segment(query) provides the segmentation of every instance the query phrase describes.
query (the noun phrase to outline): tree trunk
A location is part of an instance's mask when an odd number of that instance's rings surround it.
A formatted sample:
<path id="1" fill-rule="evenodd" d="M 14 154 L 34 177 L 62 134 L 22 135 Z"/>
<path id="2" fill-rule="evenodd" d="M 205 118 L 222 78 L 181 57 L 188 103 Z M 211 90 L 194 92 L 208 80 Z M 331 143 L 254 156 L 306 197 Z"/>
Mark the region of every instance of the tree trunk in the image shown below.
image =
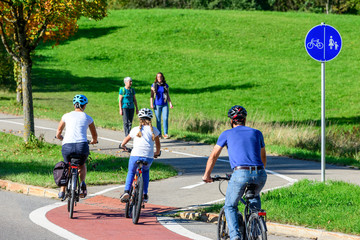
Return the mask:
<path id="1" fill-rule="evenodd" d="M 24 123 L 24 142 L 28 142 L 31 134 L 35 135 L 34 126 L 33 102 L 32 94 L 31 73 L 32 64 L 31 61 L 30 52 L 28 51 L 24 51 L 21 58 L 21 69 L 22 81 L 23 101 Z"/>
<path id="2" fill-rule="evenodd" d="M 14 79 L 16 83 L 17 87 L 16 89 L 17 97 L 17 102 L 23 105 L 22 83 L 21 68 L 21 64 L 15 61 L 14 60 L 14 65 L 13 69 L 14 75 Z"/>

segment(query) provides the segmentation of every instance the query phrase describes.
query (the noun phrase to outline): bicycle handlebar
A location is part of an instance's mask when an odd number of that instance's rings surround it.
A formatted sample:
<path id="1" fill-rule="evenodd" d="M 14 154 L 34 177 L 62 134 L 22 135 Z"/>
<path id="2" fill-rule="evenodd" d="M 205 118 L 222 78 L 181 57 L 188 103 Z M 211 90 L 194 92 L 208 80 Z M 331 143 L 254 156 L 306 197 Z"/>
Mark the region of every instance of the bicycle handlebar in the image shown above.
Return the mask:
<path id="1" fill-rule="evenodd" d="M 218 175 L 216 175 L 213 177 L 210 178 L 215 182 L 215 181 L 219 181 L 224 180 L 229 181 L 231 177 L 231 174 L 226 174 L 225 177 L 222 177 Z"/>

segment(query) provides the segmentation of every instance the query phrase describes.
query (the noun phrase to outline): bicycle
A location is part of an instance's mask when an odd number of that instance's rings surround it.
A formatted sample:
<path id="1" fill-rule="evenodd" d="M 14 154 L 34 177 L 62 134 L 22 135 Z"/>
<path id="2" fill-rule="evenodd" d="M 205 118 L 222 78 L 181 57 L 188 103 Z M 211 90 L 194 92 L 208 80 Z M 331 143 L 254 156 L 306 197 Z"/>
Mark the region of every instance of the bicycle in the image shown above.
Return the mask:
<path id="1" fill-rule="evenodd" d="M 126 202 L 125 211 L 125 215 L 126 219 L 131 217 L 134 224 L 137 224 L 140 216 L 141 208 L 145 208 L 145 204 L 143 200 L 143 195 L 144 183 L 142 175 L 142 168 L 147 165 L 147 162 L 141 161 L 143 160 L 139 160 L 135 162 L 138 166 L 132 183 L 132 186 L 129 192 L 130 197 L 128 201 Z M 155 155 L 154 158 L 160 157 L 161 153 L 160 151 L 159 155 Z M 124 147 L 125 152 L 126 151 L 127 147 Z"/>
<path id="2" fill-rule="evenodd" d="M 266 211 L 262 209 L 258 209 L 250 206 L 250 200 L 255 198 L 255 192 L 256 184 L 247 184 L 244 195 L 245 196 L 239 200 L 245 205 L 244 212 L 244 217 L 238 209 L 239 230 L 244 240 L 267 240 L 266 214 Z M 226 220 L 224 207 L 222 207 L 218 217 L 218 223 L 217 228 L 218 234 L 218 240 L 230 239 L 229 232 Z M 212 178 L 213 181 L 220 181 L 219 186 L 219 190 L 221 194 L 225 196 L 221 189 L 221 183 L 224 181 L 229 181 L 232 175 L 227 173 L 225 177 L 221 177 L 217 175 Z"/>
<path id="3" fill-rule="evenodd" d="M 69 163 L 70 174 L 68 176 L 68 181 L 66 189 L 64 198 L 60 201 L 64 201 L 68 198 L 67 209 L 69 213 L 69 218 L 71 219 L 73 218 L 74 206 L 76 206 L 76 203 L 79 202 L 80 194 L 80 188 L 79 173 L 78 169 L 81 161 L 81 155 L 75 154 L 74 154 L 70 156 L 71 160 Z"/>
<path id="4" fill-rule="evenodd" d="M 81 162 L 82 156 L 81 154 L 71 154 L 70 157 L 69 168 L 69 172 L 66 189 L 65 190 L 65 195 L 61 201 L 65 201 L 68 198 L 67 209 L 69 213 L 69 218 L 71 219 L 73 218 L 74 208 L 76 206 L 80 199 L 80 186 L 79 171 L 79 167 Z M 88 139 L 87 143 L 90 144 L 90 142 Z M 90 157 L 90 153 L 88 157 L 89 159 Z"/>

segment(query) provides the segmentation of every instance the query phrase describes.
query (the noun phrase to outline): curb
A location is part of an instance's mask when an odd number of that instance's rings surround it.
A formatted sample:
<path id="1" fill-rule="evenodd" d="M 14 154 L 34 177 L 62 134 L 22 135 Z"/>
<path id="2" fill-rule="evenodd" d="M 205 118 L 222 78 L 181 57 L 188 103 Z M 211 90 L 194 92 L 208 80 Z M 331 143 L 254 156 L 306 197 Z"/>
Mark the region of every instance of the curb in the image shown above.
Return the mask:
<path id="1" fill-rule="evenodd" d="M 313 229 L 291 225 L 281 224 L 267 221 L 266 224 L 269 234 L 278 234 L 296 237 L 309 238 L 317 240 L 360 240 L 360 236 L 346 234 L 335 232 L 330 232 L 323 230 Z M 194 220 L 199 220 L 204 222 L 217 224 L 218 218 L 218 214 L 210 213 L 186 212 L 181 212 L 179 217 L 183 219 Z"/>
<path id="2" fill-rule="evenodd" d="M 26 195 L 30 195 L 35 196 L 50 198 L 58 198 L 58 191 L 53 189 L 51 189 L 35 186 L 22 184 L 16 183 L 6 180 L 1 180 L 0 178 L 0 188 L 9 191 L 17 192 L 18 193 L 22 193 Z"/>

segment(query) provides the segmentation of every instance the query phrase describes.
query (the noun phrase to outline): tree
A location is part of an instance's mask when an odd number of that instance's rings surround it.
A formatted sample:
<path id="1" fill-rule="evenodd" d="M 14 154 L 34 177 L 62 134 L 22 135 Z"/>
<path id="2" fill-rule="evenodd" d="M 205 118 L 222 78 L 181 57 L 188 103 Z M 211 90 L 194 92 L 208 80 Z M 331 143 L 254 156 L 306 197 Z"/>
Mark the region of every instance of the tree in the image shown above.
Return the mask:
<path id="1" fill-rule="evenodd" d="M 55 41 L 57 45 L 61 41 L 66 39 L 78 30 L 77 22 L 81 16 L 99 20 L 106 16 L 106 0 L 0 0 L 0 33 L 3 45 L 14 61 L 18 63 L 21 69 L 23 102 L 24 122 L 24 139 L 27 143 L 31 134 L 35 134 L 34 127 L 34 121 L 32 92 L 31 75 L 32 63 L 31 54 L 36 48 L 40 41 Z"/>

